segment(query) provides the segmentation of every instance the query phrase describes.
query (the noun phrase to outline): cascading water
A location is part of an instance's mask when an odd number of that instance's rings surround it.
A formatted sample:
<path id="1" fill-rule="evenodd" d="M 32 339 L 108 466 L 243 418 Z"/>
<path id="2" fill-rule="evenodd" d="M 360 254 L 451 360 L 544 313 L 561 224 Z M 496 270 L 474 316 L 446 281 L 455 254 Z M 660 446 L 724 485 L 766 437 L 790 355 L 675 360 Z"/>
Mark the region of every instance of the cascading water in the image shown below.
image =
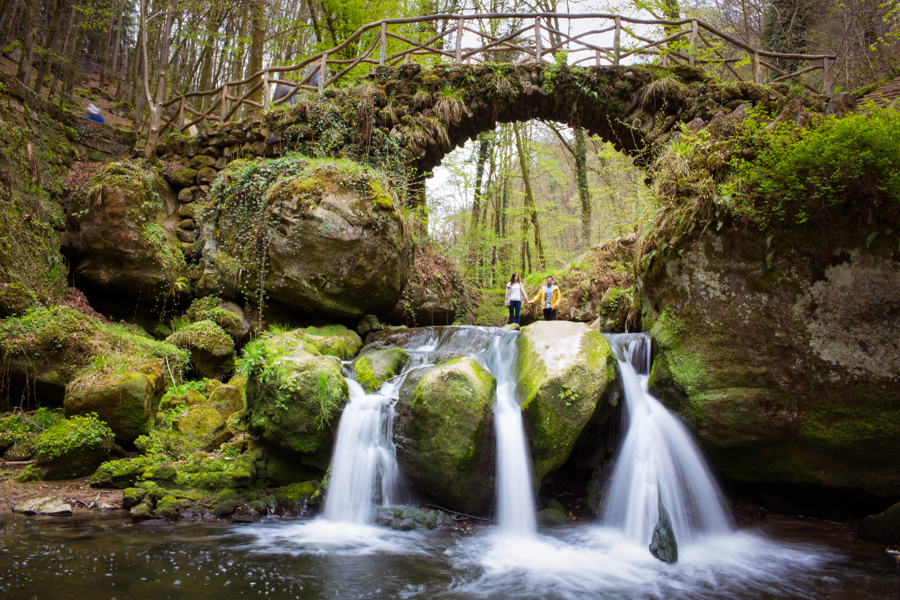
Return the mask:
<path id="1" fill-rule="evenodd" d="M 534 493 L 532 487 L 532 473 L 524 431 L 521 410 L 515 395 L 516 385 L 513 376 L 518 333 L 508 333 L 494 339 L 483 355 L 476 357 L 483 366 L 494 375 L 497 381 L 495 415 L 495 424 L 497 455 L 496 471 L 497 519 L 500 533 L 513 536 L 533 536 L 536 531 Z"/>
<path id="2" fill-rule="evenodd" d="M 604 520 L 607 525 L 622 529 L 627 539 L 646 546 L 650 541 L 659 516 L 660 499 L 670 515 L 675 538 L 679 543 L 690 542 L 702 534 L 717 534 L 730 532 L 731 523 L 722 503 L 720 490 L 700 450 L 685 426 L 647 391 L 650 361 L 650 334 L 607 334 L 607 338 L 618 360 L 625 397 L 625 409 L 628 425 L 618 456 L 609 491 Z"/>

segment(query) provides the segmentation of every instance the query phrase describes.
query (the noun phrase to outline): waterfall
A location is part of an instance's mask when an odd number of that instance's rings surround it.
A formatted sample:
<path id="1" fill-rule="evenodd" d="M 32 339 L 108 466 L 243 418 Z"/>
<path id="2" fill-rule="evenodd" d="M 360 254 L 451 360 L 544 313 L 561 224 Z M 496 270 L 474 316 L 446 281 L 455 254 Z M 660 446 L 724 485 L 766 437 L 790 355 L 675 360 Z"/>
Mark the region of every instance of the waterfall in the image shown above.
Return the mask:
<path id="1" fill-rule="evenodd" d="M 484 354 L 476 358 L 497 380 L 496 392 L 495 425 L 497 454 L 496 471 L 496 493 L 497 519 L 500 534 L 516 536 L 534 536 L 536 529 L 534 494 L 532 486 L 533 473 L 531 468 L 520 407 L 516 398 L 516 385 L 513 375 L 517 351 L 516 340 L 518 333 L 509 333 L 494 339 Z"/>
<path id="2" fill-rule="evenodd" d="M 725 533 L 731 530 L 731 522 L 722 503 L 720 490 L 696 443 L 685 426 L 657 400 L 647 392 L 650 362 L 650 337 L 646 334 L 606 334 L 607 338 L 618 360 L 624 392 L 627 428 L 616 462 L 604 517 L 606 524 L 623 530 L 628 539 L 645 546 L 649 544 L 657 519 L 660 499 L 670 515 L 676 540 L 680 543 L 689 542 L 706 533 Z"/>

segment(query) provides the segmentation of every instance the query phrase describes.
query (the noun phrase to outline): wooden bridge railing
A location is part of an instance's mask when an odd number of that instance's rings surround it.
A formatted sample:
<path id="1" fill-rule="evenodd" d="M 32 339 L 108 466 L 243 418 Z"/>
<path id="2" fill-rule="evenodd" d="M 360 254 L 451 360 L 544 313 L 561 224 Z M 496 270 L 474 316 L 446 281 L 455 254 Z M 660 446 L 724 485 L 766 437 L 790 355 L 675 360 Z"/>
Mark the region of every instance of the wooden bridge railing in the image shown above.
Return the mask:
<path id="1" fill-rule="evenodd" d="M 720 69 L 741 81 L 774 82 L 795 79 L 814 93 L 831 94 L 831 68 L 836 56 L 775 53 L 757 49 L 698 19 L 666 20 L 642 19 L 603 13 L 579 14 L 555 13 L 491 13 L 467 15 L 446 14 L 381 20 L 363 26 L 338 45 L 291 65 L 264 69 L 243 80 L 227 82 L 212 90 L 191 92 L 177 96 L 163 104 L 163 110 L 171 114 L 159 133 L 172 126 L 184 131 L 205 121 L 228 122 L 244 105 L 259 109 L 287 102 L 300 90 L 322 91 L 335 84 L 360 65 L 395 66 L 415 60 L 459 64 L 485 62 L 545 63 L 559 52 L 566 52 L 569 64 L 619 65 L 631 57 L 653 57 L 663 65 L 682 63 Z M 444 29 L 421 43 L 402 34 L 408 26 L 433 22 L 442 24 Z M 667 36 L 655 41 L 642 36 L 634 28 L 642 26 L 662 26 Z M 564 21 L 587 21 L 589 31 L 569 34 L 558 24 Z M 491 21 L 504 21 L 510 34 L 490 34 L 485 26 Z M 794 61 L 810 65 L 792 73 L 774 64 L 779 61 Z M 274 101 L 270 100 L 272 85 L 289 85 L 289 94 Z M 599 46 L 587 39 L 613 32 L 613 46 Z M 212 97 L 213 101 L 204 111 L 188 105 L 189 100 Z M 822 70 L 820 88 L 814 87 L 800 77 Z M 378 32 L 355 56 L 347 57 L 346 51 Z M 297 79 L 282 79 L 286 73 L 305 73 Z M 250 99 L 262 87 L 262 103 Z M 244 86 L 249 89 L 238 96 L 235 92 Z M 477 40 L 475 45 L 462 45 L 469 40 Z M 749 73 L 740 72 L 749 66 Z"/>

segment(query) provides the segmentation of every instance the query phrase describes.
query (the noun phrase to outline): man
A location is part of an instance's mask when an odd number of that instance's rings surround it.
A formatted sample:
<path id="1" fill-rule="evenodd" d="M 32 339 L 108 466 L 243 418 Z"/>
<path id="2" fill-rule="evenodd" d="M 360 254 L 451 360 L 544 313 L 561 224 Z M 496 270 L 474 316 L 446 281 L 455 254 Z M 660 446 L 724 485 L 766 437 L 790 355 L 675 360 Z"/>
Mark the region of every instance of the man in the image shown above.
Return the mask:
<path id="1" fill-rule="evenodd" d="M 548 321 L 556 320 L 556 315 L 560 300 L 561 294 L 559 288 L 553 284 L 553 277 L 548 275 L 545 286 L 540 287 L 531 302 L 537 302 L 542 301 L 544 319 Z"/>

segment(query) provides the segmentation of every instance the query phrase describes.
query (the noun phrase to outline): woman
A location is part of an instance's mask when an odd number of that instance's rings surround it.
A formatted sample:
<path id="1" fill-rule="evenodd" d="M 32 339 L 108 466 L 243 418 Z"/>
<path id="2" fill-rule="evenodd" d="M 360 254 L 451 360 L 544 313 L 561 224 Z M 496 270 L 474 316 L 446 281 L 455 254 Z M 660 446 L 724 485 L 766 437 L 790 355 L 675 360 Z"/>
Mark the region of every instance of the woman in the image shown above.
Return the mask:
<path id="1" fill-rule="evenodd" d="M 520 282 L 518 273 L 513 273 L 511 278 L 506 287 L 505 305 L 509 308 L 509 323 L 520 324 L 520 310 L 523 301 L 530 304 L 522 283 Z"/>

